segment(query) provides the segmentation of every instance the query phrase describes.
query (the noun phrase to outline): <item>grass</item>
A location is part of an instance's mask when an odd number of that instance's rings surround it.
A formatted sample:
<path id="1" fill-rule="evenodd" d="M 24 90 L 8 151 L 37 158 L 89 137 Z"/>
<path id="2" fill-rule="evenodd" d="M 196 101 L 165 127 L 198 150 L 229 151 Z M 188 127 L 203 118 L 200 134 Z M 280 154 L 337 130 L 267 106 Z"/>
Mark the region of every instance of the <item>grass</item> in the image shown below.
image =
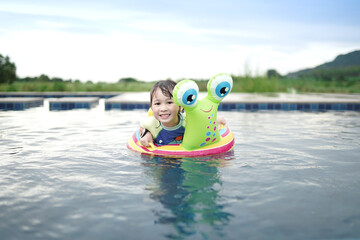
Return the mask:
<path id="1" fill-rule="evenodd" d="M 341 81 L 335 80 L 329 81 L 319 80 L 310 78 L 302 79 L 271 78 L 269 79 L 265 77 L 251 77 L 233 76 L 234 83 L 232 92 L 260 93 L 283 92 L 287 92 L 295 90 L 297 92 L 304 93 L 308 92 L 321 93 L 360 93 L 360 78 L 358 77 L 345 79 Z M 0 84 L 0 92 L 75 92 L 126 92 L 149 91 L 155 82 L 146 82 L 110 83 L 98 82 L 100 83 L 90 83 L 92 82 L 83 83 L 79 81 L 75 82 L 62 81 L 60 82 L 38 82 L 35 81 L 31 82 L 15 82 L 11 84 Z M 200 91 L 206 91 L 208 81 L 201 80 L 197 81 Z"/>
<path id="2" fill-rule="evenodd" d="M 122 91 L 126 92 L 145 91 L 150 91 L 150 90 L 154 83 L 102 83 L 104 82 L 96 83 L 67 82 L 17 82 L 10 84 L 0 84 L 0 92 L 10 92 L 8 91 L 16 92 L 47 92 L 111 92 Z"/>
<path id="3" fill-rule="evenodd" d="M 262 77 L 233 77 L 234 82 L 234 86 L 233 91 L 236 92 L 259 93 L 270 92 L 287 92 L 294 91 L 301 93 L 307 93 L 311 92 L 316 93 L 360 93 L 360 79 L 349 79 L 342 81 L 326 81 L 308 78 L 304 79 L 296 79 L 278 78 L 274 78 L 270 79 Z"/>
<path id="4" fill-rule="evenodd" d="M 307 93 L 305 92 L 330 93 L 360 93 L 360 80 L 356 79 L 350 79 L 342 81 L 334 81 L 336 80 L 328 81 L 323 81 L 315 79 L 302 79 L 298 80 L 288 79 L 281 80 L 281 85 L 288 89 L 294 89 L 298 92 Z"/>

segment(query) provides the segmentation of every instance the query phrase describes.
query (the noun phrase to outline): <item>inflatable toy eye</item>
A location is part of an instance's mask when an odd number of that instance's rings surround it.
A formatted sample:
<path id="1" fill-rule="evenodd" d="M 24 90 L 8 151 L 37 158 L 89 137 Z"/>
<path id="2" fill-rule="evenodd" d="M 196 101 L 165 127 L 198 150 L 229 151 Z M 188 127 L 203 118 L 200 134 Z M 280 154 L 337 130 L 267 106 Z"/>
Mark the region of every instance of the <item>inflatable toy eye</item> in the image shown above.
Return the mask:
<path id="1" fill-rule="evenodd" d="M 221 74 L 219 75 L 218 75 L 213 79 L 209 82 L 209 84 L 208 88 L 213 98 L 214 98 L 219 101 L 220 101 L 231 91 L 233 84 L 232 77 L 226 74 Z"/>
<path id="2" fill-rule="evenodd" d="M 195 107 L 197 102 L 197 98 L 199 90 L 198 86 L 197 85 L 194 81 L 183 81 L 185 82 L 181 83 L 180 87 L 177 91 L 177 96 L 176 94 L 177 101 L 180 106 L 187 107 Z"/>

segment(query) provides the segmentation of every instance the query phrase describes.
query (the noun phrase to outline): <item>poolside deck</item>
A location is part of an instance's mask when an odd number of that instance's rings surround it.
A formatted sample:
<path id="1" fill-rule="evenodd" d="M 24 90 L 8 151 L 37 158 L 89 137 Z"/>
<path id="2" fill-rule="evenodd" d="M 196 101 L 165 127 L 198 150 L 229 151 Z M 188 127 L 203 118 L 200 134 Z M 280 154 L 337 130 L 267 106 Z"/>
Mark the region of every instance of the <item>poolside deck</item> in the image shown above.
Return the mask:
<path id="1" fill-rule="evenodd" d="M 0 110 L 23 110 L 35 107 L 43 106 L 43 102 L 44 102 L 43 98 L 38 97 L 34 98 L 35 97 L 27 98 L 13 97 L 10 97 L 6 98 L 0 98 Z"/>
<path id="2" fill-rule="evenodd" d="M 67 110 L 83 108 L 90 109 L 98 105 L 100 99 L 104 99 L 104 110 L 123 110 L 146 109 L 150 108 L 149 101 L 149 92 L 126 92 L 128 93 L 114 92 L 109 93 L 104 92 L 69 93 L 31 93 L 0 93 L 0 110 L 24 110 L 28 108 L 42 106 L 45 98 L 49 103 L 49 110 Z M 259 94 L 237 93 L 232 93 L 223 100 L 219 106 L 219 111 L 251 111 L 266 110 L 293 111 L 297 110 L 302 111 L 360 111 L 360 94 L 299 94 L 279 93 Z M 199 100 L 206 96 L 206 92 L 199 92 Z"/>
<path id="3" fill-rule="evenodd" d="M 50 111 L 59 110 L 63 110 L 82 109 L 90 109 L 96 107 L 99 103 L 99 98 L 97 97 L 64 97 L 62 98 L 50 99 L 49 102 L 49 107 Z"/>
<path id="4" fill-rule="evenodd" d="M 219 106 L 219 111 L 246 111 L 269 110 L 283 110 L 287 111 L 291 110 L 312 111 L 318 111 L 339 110 L 344 111 L 348 110 L 353 111 L 360 111 L 360 94 L 290 94 L 282 93 L 260 94 L 232 93 L 223 100 Z M 119 109 L 122 110 L 145 109 L 149 108 L 149 92 L 139 92 L 137 93 L 124 93 L 115 97 L 105 100 L 105 110 Z M 201 99 L 207 95 L 202 91 L 199 95 L 199 99 Z"/>

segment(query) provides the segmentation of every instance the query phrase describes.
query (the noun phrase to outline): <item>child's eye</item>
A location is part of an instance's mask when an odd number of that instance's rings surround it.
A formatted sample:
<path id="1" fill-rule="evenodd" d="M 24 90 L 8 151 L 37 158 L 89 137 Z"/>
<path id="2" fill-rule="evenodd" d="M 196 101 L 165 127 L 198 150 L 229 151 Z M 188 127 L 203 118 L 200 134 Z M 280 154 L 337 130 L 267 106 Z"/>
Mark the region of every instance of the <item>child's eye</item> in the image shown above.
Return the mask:
<path id="1" fill-rule="evenodd" d="M 168 104 L 173 104 L 173 101 L 168 101 Z"/>
<path id="2" fill-rule="evenodd" d="M 161 103 L 158 102 L 154 103 L 154 105 L 161 105 L 159 104 Z"/>

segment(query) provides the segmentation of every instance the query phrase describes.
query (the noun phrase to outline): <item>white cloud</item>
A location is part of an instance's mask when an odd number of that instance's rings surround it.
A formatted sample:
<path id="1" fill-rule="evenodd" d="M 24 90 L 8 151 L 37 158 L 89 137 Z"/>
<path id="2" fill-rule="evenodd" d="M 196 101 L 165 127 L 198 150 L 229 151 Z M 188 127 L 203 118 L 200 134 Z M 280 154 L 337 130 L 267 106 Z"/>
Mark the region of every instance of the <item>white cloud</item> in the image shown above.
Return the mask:
<path id="1" fill-rule="evenodd" d="M 8 46 L 5 54 L 11 56 L 11 60 L 17 64 L 17 72 L 20 77 L 31 76 L 37 76 L 45 74 L 51 77 L 60 77 L 64 79 L 73 79 L 114 82 L 123 77 L 134 77 L 140 80 L 156 80 L 170 78 L 174 79 L 185 78 L 209 78 L 213 75 L 222 72 L 233 74 L 244 74 L 247 67 L 252 74 L 263 74 L 268 68 L 274 68 L 283 74 L 303 68 L 315 66 L 333 59 L 337 54 L 349 52 L 356 46 L 340 46 L 328 44 L 313 43 L 302 49 L 289 53 L 279 51 L 268 46 L 253 46 L 233 45 L 229 48 L 211 49 L 196 47 L 178 43 L 153 42 L 132 34 L 115 33 L 110 35 L 85 35 L 55 31 L 28 31 L 26 32 L 13 32 L 6 38 L 0 39 L 0 46 Z"/>
<path id="2" fill-rule="evenodd" d="M 17 72 L 20 77 L 31 76 L 37 76 L 44 73 L 52 77 L 56 77 L 98 81 L 116 81 L 122 77 L 135 77 L 141 80 L 153 80 L 164 79 L 169 77 L 175 79 L 184 77 L 203 78 L 208 78 L 219 72 L 237 71 L 237 65 L 241 66 L 241 62 L 235 63 L 238 59 L 237 52 L 225 52 L 214 50 L 209 50 L 173 43 L 150 42 L 136 35 L 124 34 L 115 34 L 102 36 L 73 34 L 57 31 L 30 31 L 26 32 L 14 32 L 4 40 L 0 40 L 0 44 L 7 47 L 8 53 L 17 66 Z"/>
<path id="3" fill-rule="evenodd" d="M 9 2 L 0 4 L 0 10 L 35 16 L 32 22 L 24 27 L 3 27 L 0 37 L 0 54 L 8 55 L 17 66 L 17 73 L 21 77 L 45 74 L 51 77 L 60 77 L 64 79 L 73 79 L 114 82 L 123 77 L 134 77 L 140 80 L 156 80 L 168 78 L 177 79 L 185 77 L 198 78 L 209 78 L 213 75 L 222 72 L 233 74 L 244 74 L 246 70 L 254 74 L 262 74 L 270 68 L 276 69 L 282 74 L 318 65 L 331 60 L 338 55 L 358 49 L 359 29 L 354 26 L 344 26 L 323 23 L 307 24 L 300 22 L 287 22 L 271 19 L 245 22 L 240 17 L 227 25 L 227 18 L 216 16 L 222 24 L 212 25 L 195 23 L 183 16 L 157 15 L 153 12 L 129 11 L 121 8 L 105 9 L 101 5 L 84 8 L 76 5 L 66 6 L 21 4 Z"/>
<path id="4" fill-rule="evenodd" d="M 21 14 L 25 14 L 41 16 L 56 16 L 60 17 L 81 19 L 88 20 L 96 21 L 101 20 L 119 20 L 149 15 L 149 14 L 144 12 L 127 10 L 122 10 L 117 8 L 113 8 L 103 7 L 100 3 L 98 6 L 93 3 L 87 7 L 84 7 L 84 3 L 78 3 L 75 1 L 70 4 L 63 4 L 59 2 L 60 4 L 49 3 L 39 4 L 34 4 L 30 2 L 26 3 L 10 2 L 4 2 L 0 3 L 0 11 Z"/>

